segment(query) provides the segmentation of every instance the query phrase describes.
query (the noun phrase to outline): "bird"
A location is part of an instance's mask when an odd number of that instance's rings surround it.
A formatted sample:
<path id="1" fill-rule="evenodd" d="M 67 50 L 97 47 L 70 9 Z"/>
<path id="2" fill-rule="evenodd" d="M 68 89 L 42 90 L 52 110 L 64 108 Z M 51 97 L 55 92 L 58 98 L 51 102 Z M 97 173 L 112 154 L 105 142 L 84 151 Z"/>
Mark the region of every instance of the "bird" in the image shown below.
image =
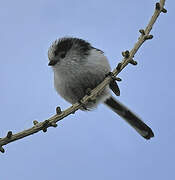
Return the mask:
<path id="1" fill-rule="evenodd" d="M 56 39 L 51 45 L 48 50 L 48 59 L 49 61 L 48 66 L 52 67 L 54 74 L 54 86 L 58 94 L 67 101 L 72 104 L 79 102 L 87 93 L 87 89 L 93 89 L 103 81 L 107 74 L 109 74 L 111 70 L 108 60 L 103 51 L 99 49 L 94 47 L 87 41 L 79 38 L 73 37 L 61 37 L 63 38 Z M 100 92 L 96 98 L 96 101 L 89 102 L 82 107 L 81 110 L 86 111 L 90 111 L 96 108 L 100 102 L 104 104 L 121 117 L 139 133 L 144 139 L 149 139 L 155 136 L 151 128 L 147 125 L 134 113 L 128 108 L 116 99 L 111 93 L 110 89 L 110 85 L 107 85 L 104 90 Z M 117 85 L 117 94 L 120 95 L 120 91 Z"/>

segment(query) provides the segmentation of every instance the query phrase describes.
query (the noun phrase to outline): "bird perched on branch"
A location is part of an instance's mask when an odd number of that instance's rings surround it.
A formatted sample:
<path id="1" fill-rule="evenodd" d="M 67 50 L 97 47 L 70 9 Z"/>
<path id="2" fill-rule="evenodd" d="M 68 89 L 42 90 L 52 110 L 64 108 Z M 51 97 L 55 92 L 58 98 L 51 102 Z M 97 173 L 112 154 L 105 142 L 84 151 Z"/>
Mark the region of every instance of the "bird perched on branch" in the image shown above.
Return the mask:
<path id="1" fill-rule="evenodd" d="M 48 51 L 49 64 L 47 65 L 52 66 L 54 73 L 54 84 L 55 88 L 59 95 L 63 97 L 67 101 L 73 104 L 80 101 L 86 94 L 88 89 L 93 89 L 102 82 L 111 69 L 107 59 L 102 51 L 98 49 L 91 46 L 91 44 L 84 40 L 76 38 L 65 37 L 57 40 L 53 42 Z M 149 127 L 136 115 L 132 112 L 125 106 L 117 100 L 111 95 L 109 85 L 96 97 L 96 102 L 89 102 L 84 106 L 84 110 L 90 110 L 96 107 L 99 103 L 103 103 L 128 122 L 140 135 L 146 139 L 149 139 L 154 136 L 154 134 L 150 127 Z M 117 95 L 121 94 L 120 93 L 118 86 L 117 87 Z"/>

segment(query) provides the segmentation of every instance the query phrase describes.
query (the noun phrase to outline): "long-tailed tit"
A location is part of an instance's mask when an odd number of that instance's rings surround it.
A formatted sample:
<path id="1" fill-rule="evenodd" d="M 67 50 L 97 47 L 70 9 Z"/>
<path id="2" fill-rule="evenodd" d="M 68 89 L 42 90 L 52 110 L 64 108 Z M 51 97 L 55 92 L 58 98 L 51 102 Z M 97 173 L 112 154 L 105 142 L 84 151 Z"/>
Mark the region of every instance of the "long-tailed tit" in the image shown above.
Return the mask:
<path id="1" fill-rule="evenodd" d="M 98 84 L 102 82 L 106 76 L 110 71 L 110 66 L 107 59 L 102 51 L 91 46 L 91 44 L 84 40 L 76 38 L 69 38 L 65 37 L 55 41 L 48 50 L 49 66 L 52 66 L 54 73 L 54 84 L 55 88 L 59 95 L 63 97 L 67 101 L 73 104 L 80 100 L 86 95 L 87 89 L 91 89 L 95 88 Z M 124 119 L 142 136 L 147 139 L 149 139 L 154 136 L 154 134 L 150 127 L 149 127 L 137 116 L 126 107 L 117 100 L 111 95 L 109 86 L 107 86 L 96 99 L 96 102 L 89 102 L 85 105 L 86 109 L 90 110 L 94 108 L 100 103 L 104 103 L 108 107 L 109 107 L 120 116 Z"/>

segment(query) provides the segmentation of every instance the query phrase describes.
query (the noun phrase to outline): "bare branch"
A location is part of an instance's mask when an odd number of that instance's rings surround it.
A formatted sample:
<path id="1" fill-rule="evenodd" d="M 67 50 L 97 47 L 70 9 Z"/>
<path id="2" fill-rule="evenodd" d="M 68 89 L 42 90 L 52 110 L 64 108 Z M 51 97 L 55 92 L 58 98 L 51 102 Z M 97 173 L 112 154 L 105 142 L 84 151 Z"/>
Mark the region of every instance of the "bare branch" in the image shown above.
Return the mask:
<path id="1" fill-rule="evenodd" d="M 34 126 L 28 129 L 18 133 L 14 134 L 10 130 L 7 134 L 5 138 L 0 138 L 0 150 L 3 154 L 5 152 L 4 148 L 1 146 L 3 146 L 9 143 L 41 131 L 46 132 L 48 127 L 57 127 L 56 123 L 64 118 L 69 115 L 74 113 L 89 101 L 94 101 L 96 97 L 111 81 L 112 79 L 113 81 L 115 76 L 117 81 L 122 79 L 116 77 L 129 63 L 135 65 L 138 63 L 132 59 L 140 47 L 146 40 L 154 38 L 153 37 L 153 36 L 149 34 L 154 24 L 161 12 L 165 13 L 168 11 L 164 8 L 165 0 L 160 0 L 159 3 L 156 3 L 155 9 L 154 13 L 145 29 L 138 30 L 141 34 L 134 46 L 130 51 L 126 51 L 122 53 L 122 54 L 124 58 L 123 59 L 112 72 L 113 76 L 107 76 L 102 83 L 101 83 L 87 95 L 81 100 L 81 104 L 80 102 L 74 104 L 70 107 L 67 109 L 63 111 L 61 111 L 60 107 L 56 107 L 56 115 L 55 115 L 44 121 L 43 122 L 33 121 Z"/>

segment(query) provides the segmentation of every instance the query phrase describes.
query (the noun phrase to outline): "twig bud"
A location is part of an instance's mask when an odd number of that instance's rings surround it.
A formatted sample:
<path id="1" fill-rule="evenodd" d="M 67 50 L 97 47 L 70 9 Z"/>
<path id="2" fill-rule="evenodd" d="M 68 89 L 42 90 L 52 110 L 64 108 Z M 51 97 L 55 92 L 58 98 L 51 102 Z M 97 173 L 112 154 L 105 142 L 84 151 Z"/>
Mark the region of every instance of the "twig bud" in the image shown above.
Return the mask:
<path id="1" fill-rule="evenodd" d="M 90 102 L 96 103 L 96 98 L 92 98 L 91 97 Z"/>
<path id="2" fill-rule="evenodd" d="M 43 127 L 48 127 L 49 123 L 49 120 L 45 120 L 43 124 Z"/>
<path id="3" fill-rule="evenodd" d="M 43 131 L 44 133 L 47 132 L 47 128 L 44 128 Z"/>
<path id="4" fill-rule="evenodd" d="M 112 76 L 112 78 L 111 76 L 112 80 L 117 81 L 122 81 L 122 79 L 118 77 Z"/>
<path id="5" fill-rule="evenodd" d="M 140 29 L 139 32 L 143 35 L 145 35 L 145 33 L 144 29 Z"/>
<path id="6" fill-rule="evenodd" d="M 91 94 L 91 88 L 87 88 L 85 94 L 86 92 L 86 95 L 90 96 Z"/>
<path id="7" fill-rule="evenodd" d="M 121 69 L 122 63 L 118 63 L 117 67 L 115 68 L 120 71 Z"/>
<path id="8" fill-rule="evenodd" d="M 84 103 L 83 103 L 81 99 L 78 101 L 78 102 L 84 110 L 88 110 Z"/>
<path id="9" fill-rule="evenodd" d="M 57 127 L 58 125 L 56 123 L 52 122 L 51 125 L 53 127 Z"/>
<path id="10" fill-rule="evenodd" d="M 12 136 L 12 131 L 8 131 L 7 136 L 6 137 L 10 139 Z"/>
<path id="11" fill-rule="evenodd" d="M 129 58 L 130 54 L 131 53 L 127 50 L 123 52 L 122 51 L 122 56 L 125 58 Z"/>
<path id="12" fill-rule="evenodd" d="M 160 10 L 161 6 L 160 8 L 160 4 L 161 3 L 157 2 L 155 8 L 157 9 L 155 10 Z"/>
<path id="13" fill-rule="evenodd" d="M 43 123 L 43 127 L 42 128 L 43 132 L 47 132 L 47 128 L 49 127 L 49 122 L 50 124 L 49 120 L 45 120 Z"/>
<path id="14" fill-rule="evenodd" d="M 132 59 L 129 63 L 133 65 L 137 65 L 138 64 L 137 61 L 135 61 Z"/>
<path id="15" fill-rule="evenodd" d="M 38 123 L 37 119 L 36 121 L 35 119 L 33 122 L 34 125 L 37 125 Z"/>
<path id="16" fill-rule="evenodd" d="M 74 114 L 75 114 L 76 111 L 75 110 L 71 113 Z"/>
<path id="17" fill-rule="evenodd" d="M 116 80 L 115 82 L 114 80 L 110 82 L 109 86 L 112 91 L 118 96 L 120 96 L 120 90 L 116 82 Z"/>
<path id="18" fill-rule="evenodd" d="M 61 108 L 58 106 L 56 109 L 56 114 L 58 114 L 58 115 L 62 113 Z"/>
<path id="19" fill-rule="evenodd" d="M 153 35 L 147 35 L 144 37 L 146 41 L 147 40 L 154 38 L 153 37 Z"/>
<path id="20" fill-rule="evenodd" d="M 161 12 L 166 13 L 167 13 L 167 11 L 164 7 Z"/>
<path id="21" fill-rule="evenodd" d="M 116 81 L 122 81 L 122 79 L 118 77 L 116 77 Z"/>
<path id="22" fill-rule="evenodd" d="M 5 151 L 3 147 L 1 145 L 0 147 L 0 152 L 4 153 Z"/>

